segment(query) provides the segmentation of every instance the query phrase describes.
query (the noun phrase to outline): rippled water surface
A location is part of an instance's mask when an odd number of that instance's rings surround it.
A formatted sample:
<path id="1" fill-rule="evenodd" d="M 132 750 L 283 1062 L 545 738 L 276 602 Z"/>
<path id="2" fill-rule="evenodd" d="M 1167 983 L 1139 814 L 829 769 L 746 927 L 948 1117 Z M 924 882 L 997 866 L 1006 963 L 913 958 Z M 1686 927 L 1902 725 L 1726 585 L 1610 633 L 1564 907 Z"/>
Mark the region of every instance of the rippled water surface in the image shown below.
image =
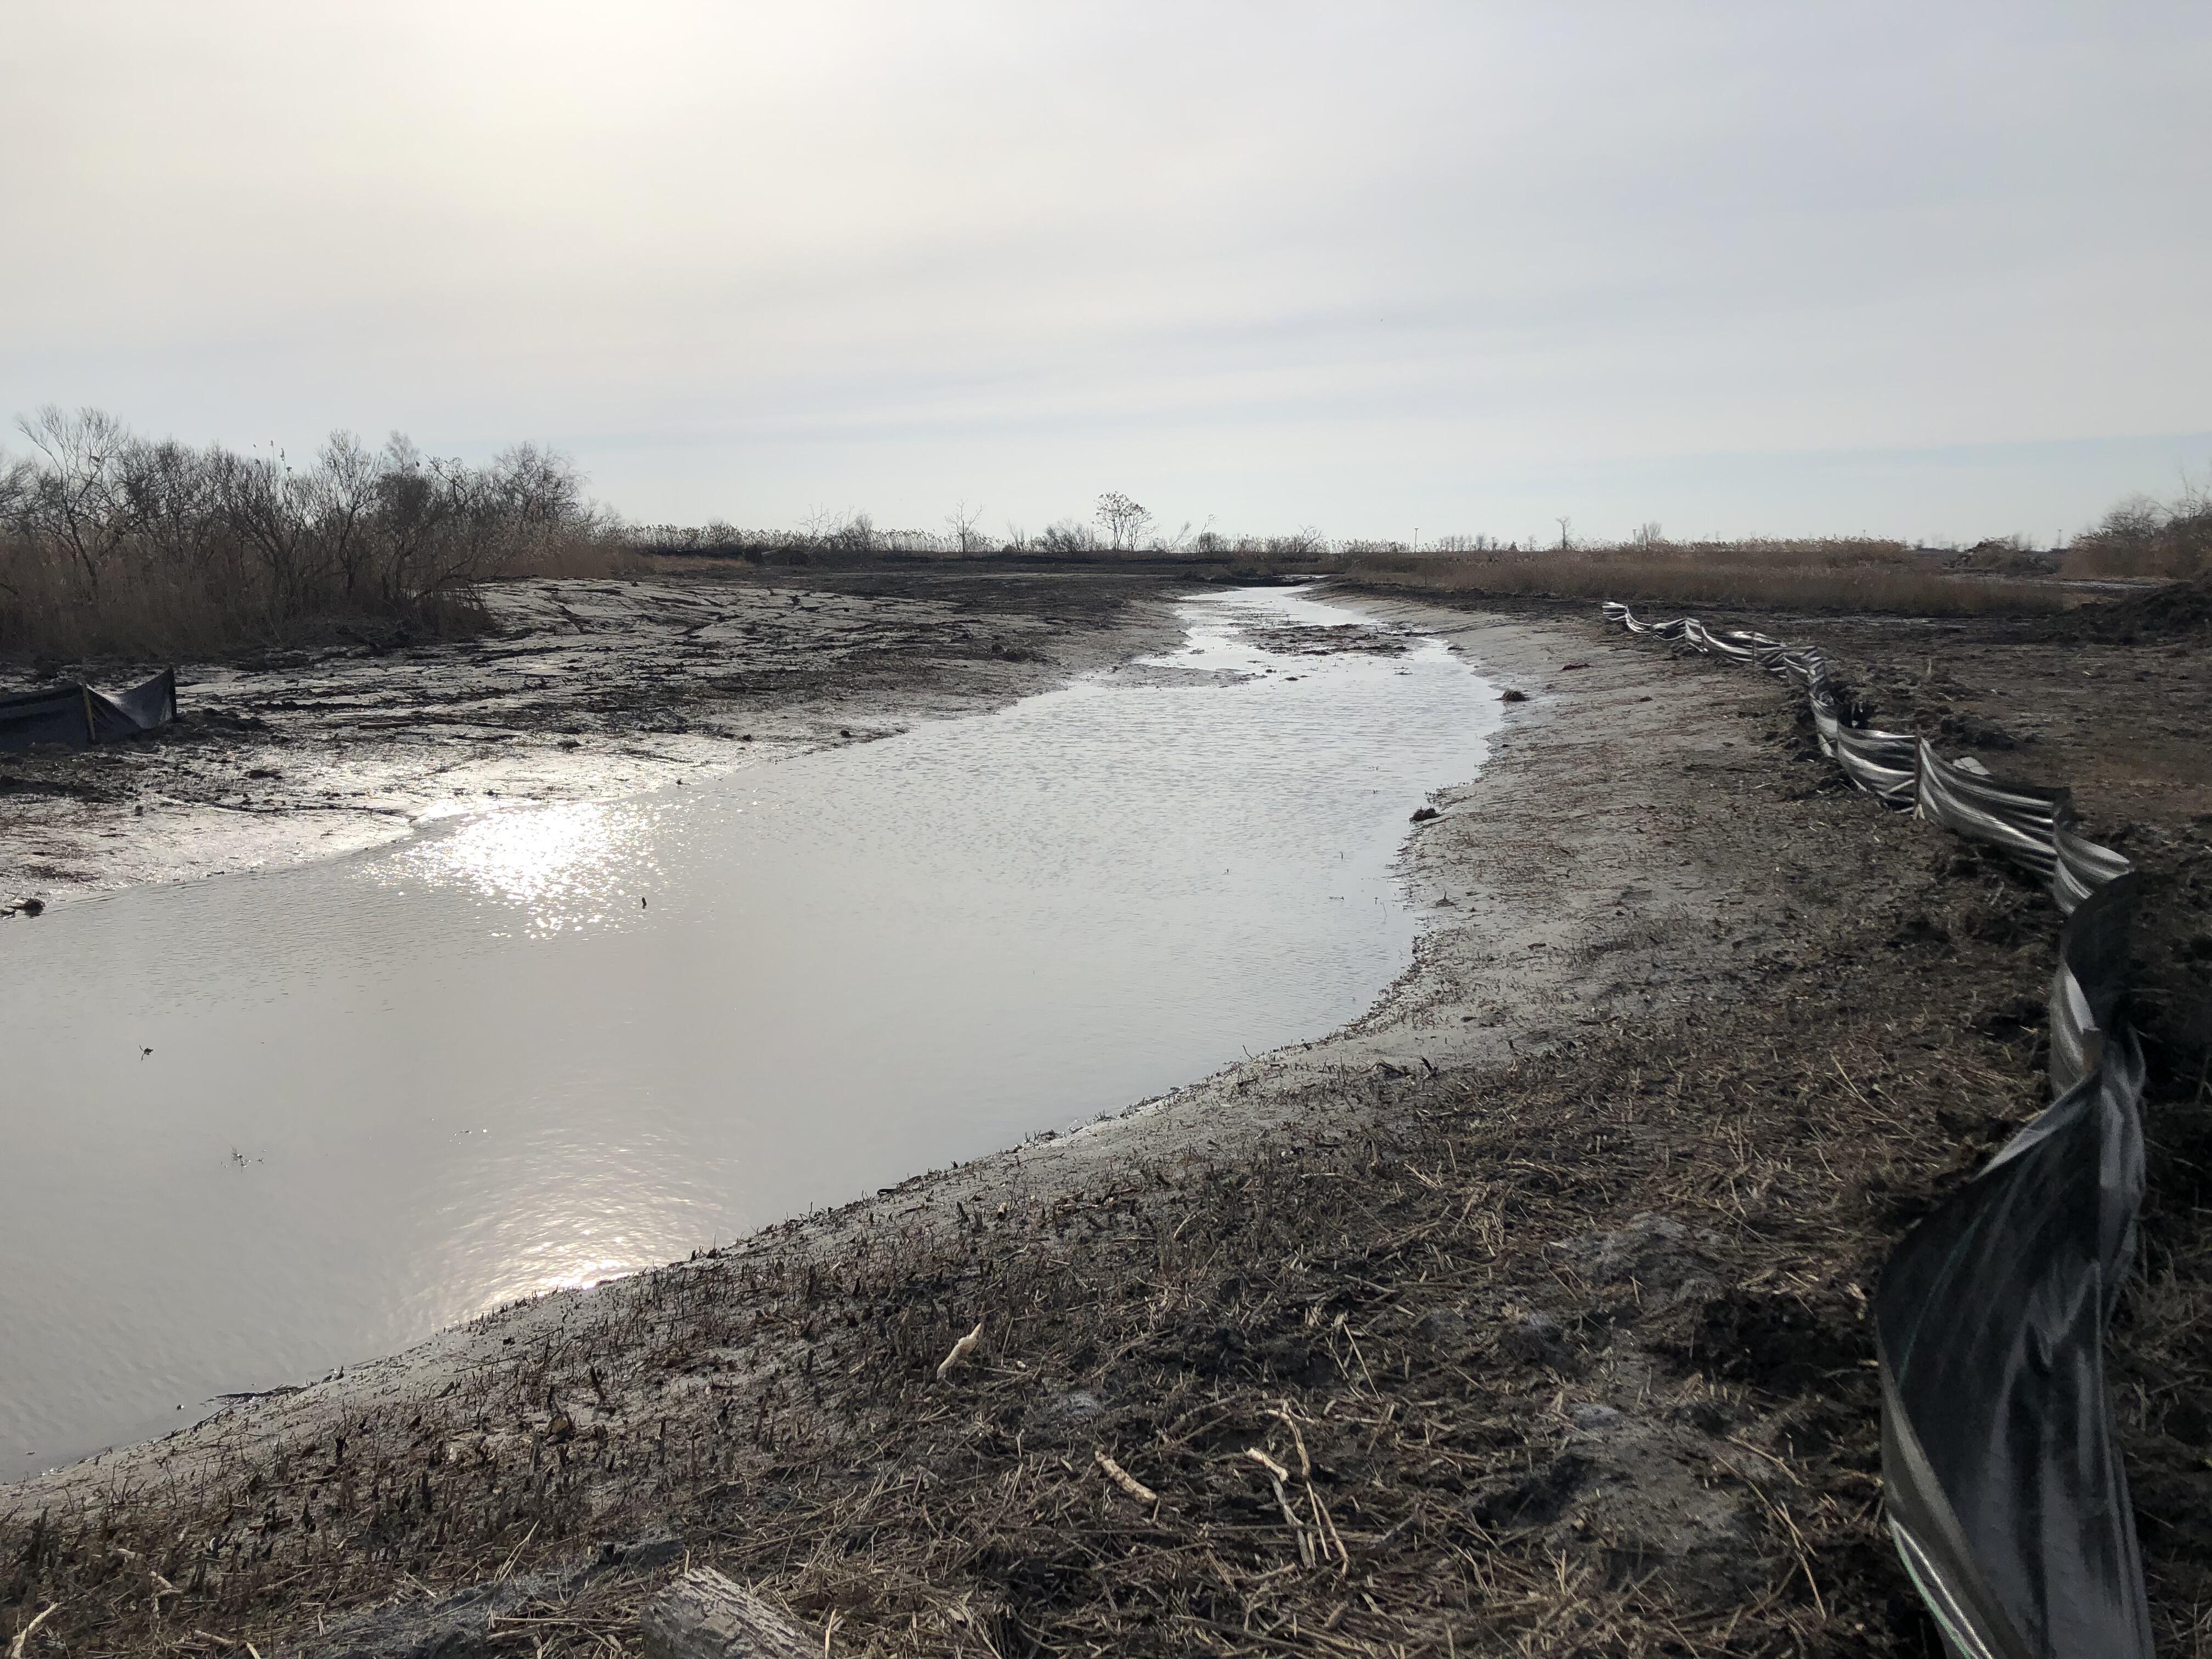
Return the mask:
<path id="1" fill-rule="evenodd" d="M 514 1297 L 619 1274 L 1194 1080 L 1241 1055 L 1324 1032 L 1364 1009 L 1404 965 L 1416 926 L 1389 873 L 1411 811 L 1428 790 L 1474 775 L 1495 716 L 1491 690 L 1434 641 L 1395 655 L 1289 652 L 1279 631 L 1354 620 L 1293 592 L 1258 591 L 1192 602 L 1182 651 L 980 716 L 599 805 L 520 807 L 446 825 L 367 857 L 85 902 L 0 927 L 0 1442 L 15 1474 L 183 1423 L 219 1393 L 311 1379 Z"/>

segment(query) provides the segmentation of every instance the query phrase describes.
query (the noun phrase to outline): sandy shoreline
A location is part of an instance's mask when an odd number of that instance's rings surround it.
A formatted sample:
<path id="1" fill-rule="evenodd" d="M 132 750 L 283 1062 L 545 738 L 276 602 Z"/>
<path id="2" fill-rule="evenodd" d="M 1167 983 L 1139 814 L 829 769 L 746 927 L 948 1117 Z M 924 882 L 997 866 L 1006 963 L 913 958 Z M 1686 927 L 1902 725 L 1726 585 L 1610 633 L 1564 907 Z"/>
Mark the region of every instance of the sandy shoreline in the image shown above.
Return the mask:
<path id="1" fill-rule="evenodd" d="M 1579 614 L 1499 617 L 1383 596 L 1339 596 L 1385 623 L 1442 634 L 1497 683 L 1522 691 L 1478 780 L 1442 793 L 1404 854 L 1412 893 L 1444 916 L 1378 1006 L 1334 1036 L 1255 1059 L 1117 1117 L 897 1187 L 651 1274 L 506 1310 L 332 1380 L 0 1492 L 0 1526 L 164 1549 L 173 1601 L 133 1567 L 74 1567 L 79 1632 L 128 1649 L 185 1626 L 332 1651 L 402 1651 L 433 1626 L 488 1651 L 490 1613 L 562 1617 L 572 1647 L 629 1630 L 637 1598 L 672 1569 L 668 1549 L 601 1554 L 605 1573 L 574 1576 L 595 1542 L 661 1539 L 749 1579 L 859 1650 L 1000 1652 L 1078 1643 L 1148 1651 L 1282 1651 L 1284 1641 L 1529 1650 L 1913 1651 L 1922 1618 L 1878 1531 L 1864 1296 L 1888 1237 L 2039 1105 L 2033 1006 L 2055 926 L 2002 872 L 1835 786 L 1767 680 L 1627 641 Z M 2179 1533 L 2150 1555 L 2161 1609 L 2197 1593 L 2179 1574 L 2212 1506 L 2173 1492 L 2165 1406 L 2130 1420 L 2139 1486 Z M 1250 1443 L 1291 1469 L 1311 1451 L 1303 1523 L 1250 1481 Z M 1107 1446 L 1164 1495 L 1148 1517 L 1103 1486 L 1088 1460 Z M 2202 1240 L 2168 1236 L 2162 1296 L 2198 1295 Z M 935 1368 L 978 1320 L 981 1345 L 947 1380 Z M 507 1572 L 497 1596 L 438 1599 Z"/>

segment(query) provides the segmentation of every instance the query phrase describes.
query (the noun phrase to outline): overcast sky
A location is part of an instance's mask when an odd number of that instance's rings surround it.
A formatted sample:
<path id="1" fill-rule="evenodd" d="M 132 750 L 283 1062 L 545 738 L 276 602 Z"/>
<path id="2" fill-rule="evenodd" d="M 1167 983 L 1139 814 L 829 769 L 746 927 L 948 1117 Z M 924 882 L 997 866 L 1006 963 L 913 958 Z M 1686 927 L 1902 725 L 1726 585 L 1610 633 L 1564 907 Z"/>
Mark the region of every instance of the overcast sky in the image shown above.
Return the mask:
<path id="1" fill-rule="evenodd" d="M 2212 462 L 2212 4 L 1478 4 L 657 3 L 0 3 L 0 416 L 51 402 L 105 406 L 153 435 L 308 446 L 335 425 L 473 457 L 526 437 L 574 453 L 600 497 L 634 520 L 793 525 L 817 507 L 934 528 L 960 497 L 1034 531 L 1120 489 L 1169 522 L 1369 535 L 1619 533 L 1651 520 L 1674 534 L 1882 532 L 1928 538 L 2073 532 L 2131 490 L 2167 495 Z"/>

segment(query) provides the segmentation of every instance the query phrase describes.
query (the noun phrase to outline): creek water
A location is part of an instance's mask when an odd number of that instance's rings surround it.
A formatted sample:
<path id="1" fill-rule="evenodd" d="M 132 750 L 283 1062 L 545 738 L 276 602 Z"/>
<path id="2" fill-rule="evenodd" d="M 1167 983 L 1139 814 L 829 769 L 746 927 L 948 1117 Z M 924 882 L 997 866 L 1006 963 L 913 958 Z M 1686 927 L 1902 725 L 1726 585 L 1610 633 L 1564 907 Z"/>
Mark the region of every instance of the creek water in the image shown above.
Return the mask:
<path id="1" fill-rule="evenodd" d="M 1188 603 L 1182 648 L 980 716 L 925 725 L 881 740 L 705 776 L 608 804 L 520 806 L 443 823 L 370 854 L 272 872 L 125 891 L 0 926 L 0 1480 L 194 1421 L 218 1395 L 313 1379 L 515 1298 L 620 1275 L 1152 1096 L 1273 1046 L 1321 1035 L 1364 1010 L 1405 966 L 1419 921 L 1392 875 L 1410 812 L 1431 789 L 1474 776 L 1496 718 L 1495 692 L 1433 639 L 1391 654 L 1312 649 L 1357 617 L 1296 592 L 1250 589 Z"/>

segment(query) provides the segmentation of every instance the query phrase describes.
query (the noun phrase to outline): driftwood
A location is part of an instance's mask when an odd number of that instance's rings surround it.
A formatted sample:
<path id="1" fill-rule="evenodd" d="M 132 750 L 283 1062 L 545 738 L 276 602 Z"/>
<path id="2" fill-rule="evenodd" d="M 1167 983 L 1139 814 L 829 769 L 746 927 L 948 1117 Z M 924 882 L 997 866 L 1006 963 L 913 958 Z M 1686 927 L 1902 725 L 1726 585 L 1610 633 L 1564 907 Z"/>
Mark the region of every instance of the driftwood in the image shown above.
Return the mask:
<path id="1" fill-rule="evenodd" d="M 827 1643 L 810 1637 L 750 1590 L 715 1571 L 702 1568 L 690 1571 L 646 1604 L 640 1620 L 647 1659 L 808 1659 L 828 1653 Z"/>

